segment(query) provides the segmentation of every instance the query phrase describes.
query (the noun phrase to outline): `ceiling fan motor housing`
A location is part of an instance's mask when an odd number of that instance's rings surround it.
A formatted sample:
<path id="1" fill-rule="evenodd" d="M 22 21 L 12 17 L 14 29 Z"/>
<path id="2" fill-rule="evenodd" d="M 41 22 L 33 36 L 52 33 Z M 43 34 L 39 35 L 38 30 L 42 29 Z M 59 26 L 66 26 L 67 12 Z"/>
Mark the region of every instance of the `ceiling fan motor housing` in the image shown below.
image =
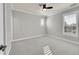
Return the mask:
<path id="1" fill-rule="evenodd" d="M 43 6 L 43 9 L 52 9 L 54 7 L 46 7 L 46 4 L 40 4 L 40 6 Z"/>

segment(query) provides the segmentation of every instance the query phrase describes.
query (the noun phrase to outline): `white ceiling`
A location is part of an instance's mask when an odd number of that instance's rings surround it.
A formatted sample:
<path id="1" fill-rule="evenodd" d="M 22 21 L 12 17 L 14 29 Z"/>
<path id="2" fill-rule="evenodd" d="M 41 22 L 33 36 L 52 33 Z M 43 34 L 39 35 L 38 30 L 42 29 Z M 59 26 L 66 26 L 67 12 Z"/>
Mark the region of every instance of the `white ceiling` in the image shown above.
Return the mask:
<path id="1" fill-rule="evenodd" d="M 47 3 L 46 6 L 53 6 L 53 9 L 45 10 L 47 11 L 42 11 L 42 7 L 39 6 L 39 3 L 14 3 L 13 5 L 12 3 L 13 9 L 14 10 L 15 10 L 28 13 L 39 15 L 48 15 L 46 16 L 53 15 L 54 14 L 65 10 L 71 8 L 70 5 L 71 7 L 72 3 Z"/>

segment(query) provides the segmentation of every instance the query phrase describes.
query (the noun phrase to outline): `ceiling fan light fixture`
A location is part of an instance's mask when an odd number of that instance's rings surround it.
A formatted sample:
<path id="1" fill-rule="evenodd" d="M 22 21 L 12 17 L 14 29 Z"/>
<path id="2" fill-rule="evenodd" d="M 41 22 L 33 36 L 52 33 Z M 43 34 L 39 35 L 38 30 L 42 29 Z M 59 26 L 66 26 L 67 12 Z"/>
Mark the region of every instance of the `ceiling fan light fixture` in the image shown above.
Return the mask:
<path id="1" fill-rule="evenodd" d="M 44 8 L 43 11 L 46 11 L 48 9 Z"/>

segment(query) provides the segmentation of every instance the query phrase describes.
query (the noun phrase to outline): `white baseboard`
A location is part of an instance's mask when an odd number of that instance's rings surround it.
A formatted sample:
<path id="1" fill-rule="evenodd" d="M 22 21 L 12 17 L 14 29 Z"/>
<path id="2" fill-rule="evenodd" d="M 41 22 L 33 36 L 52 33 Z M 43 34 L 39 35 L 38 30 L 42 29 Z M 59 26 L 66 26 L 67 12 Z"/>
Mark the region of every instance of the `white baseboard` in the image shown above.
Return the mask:
<path id="1" fill-rule="evenodd" d="M 66 42 L 71 43 L 77 45 L 79 45 L 79 42 L 71 40 L 66 39 L 55 35 L 49 34 L 48 37 L 50 38 L 54 38 L 59 39 Z"/>
<path id="2" fill-rule="evenodd" d="M 23 38 L 12 40 L 12 42 L 20 41 L 23 40 L 35 38 L 40 37 L 45 35 L 46 34 L 42 34 L 38 35 L 29 37 Z"/>

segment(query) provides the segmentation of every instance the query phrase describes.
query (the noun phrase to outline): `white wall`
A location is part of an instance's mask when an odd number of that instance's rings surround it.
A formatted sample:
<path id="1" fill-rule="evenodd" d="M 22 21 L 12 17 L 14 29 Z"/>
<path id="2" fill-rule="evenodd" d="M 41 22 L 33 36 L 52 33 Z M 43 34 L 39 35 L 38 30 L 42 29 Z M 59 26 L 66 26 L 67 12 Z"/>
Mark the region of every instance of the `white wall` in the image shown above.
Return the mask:
<path id="1" fill-rule="evenodd" d="M 56 52 L 60 52 L 58 54 L 73 54 L 77 53 L 78 54 L 79 53 L 78 48 L 79 50 L 79 46 L 77 46 L 73 44 L 71 44 L 71 43 L 66 41 L 67 40 L 69 40 L 75 42 L 79 42 L 79 35 L 78 37 L 74 37 L 65 35 L 63 35 L 63 14 L 66 13 L 73 11 L 76 11 L 77 10 L 78 12 L 79 8 L 79 7 L 75 7 L 75 8 L 68 10 L 65 11 L 54 15 L 48 17 L 47 22 L 47 28 L 49 36 L 50 38 L 50 34 L 52 38 L 53 36 L 60 37 L 55 39 L 57 39 L 58 40 L 54 40 L 56 49 Z M 61 41 L 61 39 L 58 39 L 60 38 L 64 39 Z M 71 50 L 73 49 L 78 49 L 76 50 Z M 65 40 L 65 43 L 64 41 Z M 65 48 L 65 46 L 66 46 L 66 47 Z M 75 51 L 76 51 L 76 52 L 75 53 Z M 70 53 L 68 53 L 68 52 L 69 52 Z"/>
<path id="2" fill-rule="evenodd" d="M 4 29 L 3 20 L 3 5 L 4 4 L 0 3 L 0 45 L 4 45 L 4 32 L 3 27 Z M 3 55 L 3 53 L 0 49 L 0 55 Z"/>
<path id="3" fill-rule="evenodd" d="M 18 39 L 25 38 L 38 35 L 43 34 L 44 34 L 44 28 L 41 24 L 41 19 L 45 19 L 41 16 L 36 15 L 32 15 L 30 14 L 17 11 L 13 11 L 13 25 L 14 29 L 13 30 L 14 32 L 13 33 L 14 39 Z"/>
<path id="4" fill-rule="evenodd" d="M 0 45 L 3 44 L 3 36 L 4 38 L 3 33 L 3 4 L 0 3 Z"/>

